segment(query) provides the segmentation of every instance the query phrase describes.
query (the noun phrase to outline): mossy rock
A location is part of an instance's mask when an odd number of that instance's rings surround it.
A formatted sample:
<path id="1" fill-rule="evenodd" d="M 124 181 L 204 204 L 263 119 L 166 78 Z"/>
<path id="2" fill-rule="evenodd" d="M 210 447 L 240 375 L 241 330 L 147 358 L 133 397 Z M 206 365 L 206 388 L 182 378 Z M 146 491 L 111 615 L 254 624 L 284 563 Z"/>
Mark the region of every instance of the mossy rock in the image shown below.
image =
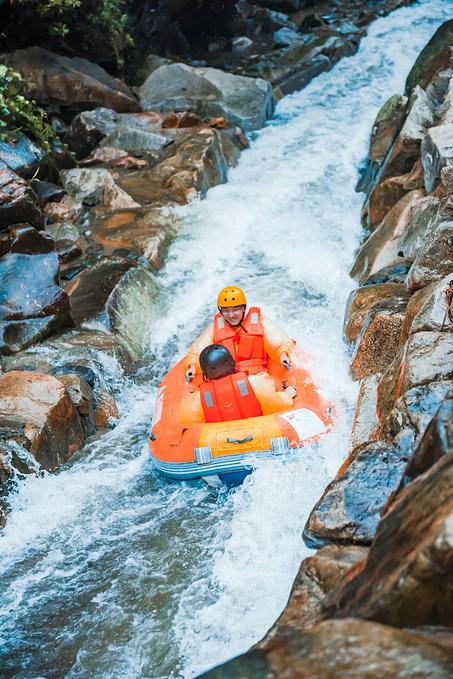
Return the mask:
<path id="1" fill-rule="evenodd" d="M 453 44 L 453 19 L 442 24 L 427 44 L 419 55 L 412 68 L 407 78 L 405 91 L 407 95 L 411 94 L 417 84 L 424 89 L 437 72 L 448 67 L 450 60 L 450 48 Z"/>

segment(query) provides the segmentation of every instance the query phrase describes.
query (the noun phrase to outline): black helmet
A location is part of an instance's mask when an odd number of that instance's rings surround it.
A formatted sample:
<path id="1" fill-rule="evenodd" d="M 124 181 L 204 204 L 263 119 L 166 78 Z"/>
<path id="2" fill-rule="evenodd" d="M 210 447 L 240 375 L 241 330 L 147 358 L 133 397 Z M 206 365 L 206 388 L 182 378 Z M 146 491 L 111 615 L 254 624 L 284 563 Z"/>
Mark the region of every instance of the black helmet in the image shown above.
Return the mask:
<path id="1" fill-rule="evenodd" d="M 202 350 L 199 357 L 201 369 L 207 380 L 214 380 L 236 372 L 236 366 L 234 358 L 227 348 L 218 344 L 212 344 Z"/>

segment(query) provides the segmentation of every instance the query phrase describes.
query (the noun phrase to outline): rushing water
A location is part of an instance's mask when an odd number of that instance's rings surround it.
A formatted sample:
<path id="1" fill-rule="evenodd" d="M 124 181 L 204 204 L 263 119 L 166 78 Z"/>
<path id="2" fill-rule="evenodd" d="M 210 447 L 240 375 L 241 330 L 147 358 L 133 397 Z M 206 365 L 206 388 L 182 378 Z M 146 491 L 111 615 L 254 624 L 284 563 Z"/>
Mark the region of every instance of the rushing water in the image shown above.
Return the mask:
<path id="1" fill-rule="evenodd" d="M 210 190 L 207 199 L 181 210 L 185 229 L 172 248 L 161 278 L 166 312 L 150 335 L 148 358 L 134 379 L 124 377 L 111 361 L 107 367 L 123 413 L 119 426 L 86 448 L 57 475 L 26 479 L 12 502 L 12 512 L 0 540 L 1 565 L 0 598 L 0 676 L 22 678 L 93 677 L 132 678 L 189 677 L 244 650 L 263 635 L 282 609 L 301 559 L 308 553 L 300 534 L 310 510 L 348 450 L 350 427 L 356 389 L 347 376 L 347 356 L 341 337 L 344 304 L 352 285 L 347 273 L 360 237 L 359 217 L 361 198 L 354 191 L 358 166 L 365 155 L 369 133 L 376 111 L 389 95 L 403 90 L 405 76 L 421 48 L 452 8 L 448 0 L 435 0 L 403 9 L 373 24 L 357 55 L 345 60 L 303 90 L 282 100 L 271 123 L 257 135 L 230 176 L 229 184 Z M 199 482 L 175 484 L 158 478 L 153 471 L 146 450 L 146 431 L 156 386 L 167 367 L 183 354 L 191 340 L 212 315 L 218 287 L 234 282 L 244 286 L 249 298 L 290 333 L 311 356 L 313 372 L 325 395 L 336 404 L 338 419 L 335 431 L 320 444 L 300 451 L 289 460 L 263 462 L 240 489 L 215 495 Z"/>

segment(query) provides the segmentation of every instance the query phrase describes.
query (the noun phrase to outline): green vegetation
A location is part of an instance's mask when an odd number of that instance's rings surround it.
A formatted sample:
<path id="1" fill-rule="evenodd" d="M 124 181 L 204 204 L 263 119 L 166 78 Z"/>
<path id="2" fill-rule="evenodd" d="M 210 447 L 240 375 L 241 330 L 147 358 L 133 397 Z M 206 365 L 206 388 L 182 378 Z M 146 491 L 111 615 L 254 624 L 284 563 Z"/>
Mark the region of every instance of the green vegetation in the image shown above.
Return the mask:
<path id="1" fill-rule="evenodd" d="M 127 15 L 125 11 L 125 0 L 46 0 L 42 1 L 30 0 L 19 0 L 19 3 L 35 11 L 39 18 L 45 22 L 47 32 L 51 37 L 64 40 L 74 38 L 88 45 L 101 41 L 108 43 L 115 57 L 118 66 L 121 67 L 123 62 L 122 53 L 125 47 L 131 43 L 131 39 L 126 30 Z"/>
<path id="2" fill-rule="evenodd" d="M 50 150 L 50 143 L 57 137 L 47 119 L 46 113 L 32 100 L 28 99 L 24 95 L 26 84 L 19 74 L 0 64 L 0 138 L 5 138 L 8 132 L 21 130 L 33 136 L 39 145 L 46 150 Z"/>

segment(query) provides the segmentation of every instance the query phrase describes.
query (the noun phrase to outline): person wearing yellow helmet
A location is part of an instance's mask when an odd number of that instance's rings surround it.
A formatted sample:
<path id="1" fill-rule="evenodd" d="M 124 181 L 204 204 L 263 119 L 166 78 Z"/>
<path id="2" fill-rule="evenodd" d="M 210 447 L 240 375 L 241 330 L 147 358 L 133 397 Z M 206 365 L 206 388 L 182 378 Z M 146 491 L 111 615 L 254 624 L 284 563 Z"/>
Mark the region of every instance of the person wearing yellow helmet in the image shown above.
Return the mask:
<path id="1" fill-rule="evenodd" d="M 250 374 L 255 374 L 266 371 L 269 357 L 277 363 L 279 362 L 288 369 L 291 367 L 290 356 L 295 343 L 266 316 L 262 314 L 260 307 L 250 307 L 246 313 L 247 303 L 245 293 L 239 286 L 232 285 L 224 287 L 219 293 L 217 300 L 218 311 L 214 319 L 191 346 L 186 357 L 186 376 L 188 380 L 192 379 L 199 366 L 199 356 L 203 349 L 212 344 L 219 344 L 226 347 L 232 354 L 240 371 Z"/>

